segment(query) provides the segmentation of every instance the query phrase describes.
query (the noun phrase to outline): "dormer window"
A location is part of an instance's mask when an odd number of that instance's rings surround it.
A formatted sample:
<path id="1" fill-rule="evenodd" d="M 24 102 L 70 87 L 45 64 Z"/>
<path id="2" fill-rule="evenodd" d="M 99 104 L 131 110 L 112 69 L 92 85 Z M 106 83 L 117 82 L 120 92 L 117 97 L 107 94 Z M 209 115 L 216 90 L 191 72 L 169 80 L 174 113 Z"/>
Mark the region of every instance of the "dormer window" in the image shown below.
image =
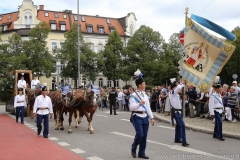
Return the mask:
<path id="1" fill-rule="evenodd" d="M 4 31 L 6 31 L 8 29 L 8 25 L 4 25 L 3 30 Z"/>
<path id="2" fill-rule="evenodd" d="M 11 17 L 11 13 L 8 17 L 9 20 Z"/>
<path id="3" fill-rule="evenodd" d="M 84 16 L 82 16 L 81 20 L 82 18 L 82 22 L 85 22 L 86 21 Z"/>
<path id="4" fill-rule="evenodd" d="M 66 19 L 67 18 L 66 14 L 63 14 L 63 18 Z"/>
<path id="5" fill-rule="evenodd" d="M 104 34 L 104 26 L 102 25 L 98 25 L 99 33 Z"/>
<path id="6" fill-rule="evenodd" d="M 62 21 L 59 22 L 60 26 L 60 30 L 62 31 L 65 31 L 66 29 L 66 22 Z"/>
<path id="7" fill-rule="evenodd" d="M 56 30 L 56 21 L 54 20 L 50 20 L 49 22 L 52 30 Z"/>
<path id="8" fill-rule="evenodd" d="M 87 29 L 88 33 L 92 33 L 93 32 L 93 28 L 92 24 L 87 24 Z"/>
<path id="9" fill-rule="evenodd" d="M 55 18 L 58 18 L 58 13 L 53 14 L 55 15 Z"/>
<path id="10" fill-rule="evenodd" d="M 108 25 L 109 23 L 110 25 L 110 20 L 108 19 L 106 19 Z"/>
<path id="11" fill-rule="evenodd" d="M 20 13 L 19 12 L 17 17 L 19 18 L 20 17 Z"/>
<path id="12" fill-rule="evenodd" d="M 115 27 L 114 26 L 110 26 L 110 33 L 112 33 L 114 31 Z"/>
<path id="13" fill-rule="evenodd" d="M 77 15 L 74 15 L 74 20 L 77 21 L 78 19 Z"/>
<path id="14" fill-rule="evenodd" d="M 2 20 L 2 16 L 0 16 L 0 22 Z"/>
<path id="15" fill-rule="evenodd" d="M 48 17 L 49 16 L 48 12 L 45 12 L 45 17 Z"/>

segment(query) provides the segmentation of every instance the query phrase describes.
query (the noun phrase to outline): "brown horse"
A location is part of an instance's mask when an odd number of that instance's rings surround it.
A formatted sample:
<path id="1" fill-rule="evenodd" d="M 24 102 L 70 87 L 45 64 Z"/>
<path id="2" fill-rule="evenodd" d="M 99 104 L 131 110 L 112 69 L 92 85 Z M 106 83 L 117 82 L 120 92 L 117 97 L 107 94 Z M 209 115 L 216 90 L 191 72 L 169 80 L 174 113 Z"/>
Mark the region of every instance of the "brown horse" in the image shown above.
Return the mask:
<path id="1" fill-rule="evenodd" d="M 53 106 L 53 110 L 55 122 L 55 130 L 64 130 L 63 124 L 64 118 L 63 116 L 64 112 L 69 112 L 69 116 L 68 123 L 69 121 L 68 133 L 72 133 L 71 125 L 73 113 L 75 117 L 76 120 L 77 118 L 76 109 L 72 106 L 70 104 L 72 100 L 72 96 L 71 93 L 68 93 L 64 96 L 61 91 L 51 91 L 48 96 L 51 98 Z"/>
<path id="2" fill-rule="evenodd" d="M 31 119 L 33 119 L 33 107 L 35 100 L 36 97 L 41 94 L 41 91 L 39 83 L 37 86 L 36 84 L 36 89 L 33 89 L 29 90 L 26 99 L 27 97 L 27 102 L 29 111 L 31 114 Z"/>
<path id="3" fill-rule="evenodd" d="M 94 130 L 92 126 L 92 119 L 95 112 L 98 106 L 96 99 L 95 95 L 94 97 L 94 92 L 90 90 L 86 91 L 84 96 L 83 97 L 78 95 L 78 93 L 75 95 L 77 100 L 77 97 L 79 97 L 80 101 L 77 101 L 80 103 L 76 105 L 77 110 L 80 112 L 80 115 L 85 115 L 89 123 L 88 126 L 88 132 L 89 130 L 92 135 L 94 132 Z M 82 116 L 80 116 L 79 124 L 81 122 Z M 90 112 L 90 117 L 89 115 Z"/>

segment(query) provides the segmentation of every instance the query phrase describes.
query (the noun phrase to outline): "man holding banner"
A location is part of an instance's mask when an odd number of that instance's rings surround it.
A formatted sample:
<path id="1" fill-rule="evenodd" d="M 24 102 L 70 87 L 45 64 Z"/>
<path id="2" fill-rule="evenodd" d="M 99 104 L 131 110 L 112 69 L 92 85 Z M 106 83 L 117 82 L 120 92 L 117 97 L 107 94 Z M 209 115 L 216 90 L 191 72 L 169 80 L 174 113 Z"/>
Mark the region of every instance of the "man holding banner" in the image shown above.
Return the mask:
<path id="1" fill-rule="evenodd" d="M 147 96 L 144 91 L 146 86 L 146 85 L 143 78 L 142 79 L 143 74 L 138 70 L 137 70 L 134 75 L 137 76 L 137 80 L 135 82 L 137 87 L 137 91 L 133 91 L 135 92 L 130 96 L 129 103 L 130 103 L 129 107 L 132 112 L 130 120 L 131 124 L 132 123 L 136 133 L 131 149 L 131 153 L 134 158 L 136 157 L 136 152 L 138 144 L 139 146 L 138 158 L 148 159 L 150 158 L 145 154 L 148 130 L 149 128 L 149 120 L 147 119 L 151 119 L 151 123 L 153 127 L 154 123 L 154 118 L 150 107 L 149 100 Z"/>

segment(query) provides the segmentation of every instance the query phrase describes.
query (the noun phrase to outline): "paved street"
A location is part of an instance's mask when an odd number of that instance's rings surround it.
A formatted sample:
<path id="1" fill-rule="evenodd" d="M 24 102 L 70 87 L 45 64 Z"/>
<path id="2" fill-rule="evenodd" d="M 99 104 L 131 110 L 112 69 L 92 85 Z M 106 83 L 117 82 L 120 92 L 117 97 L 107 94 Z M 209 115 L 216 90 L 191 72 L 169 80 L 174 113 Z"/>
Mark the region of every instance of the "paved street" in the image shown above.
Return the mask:
<path id="1" fill-rule="evenodd" d="M 87 121 L 84 117 L 79 129 L 73 128 L 73 134 L 67 134 L 67 116 L 64 116 L 65 120 L 64 123 L 65 131 L 58 131 L 54 130 L 54 123 L 51 119 L 50 126 L 50 131 L 49 140 L 63 147 L 76 153 L 82 157 L 91 160 L 128 160 L 133 159 L 130 153 L 130 147 L 133 140 L 134 132 L 133 128 L 130 122 L 129 123 L 130 112 L 119 111 L 117 115 L 109 115 L 109 110 L 105 109 L 104 111 L 97 111 L 93 118 L 93 126 L 95 133 L 91 135 L 87 130 Z M 156 123 L 154 127 L 150 126 L 149 130 L 146 154 L 152 159 L 217 159 L 240 159 L 239 155 L 240 153 L 238 148 L 240 140 L 236 139 L 228 138 L 223 142 L 216 139 L 213 139 L 211 134 L 201 133 L 202 132 L 186 131 L 187 139 L 190 146 L 186 148 L 173 142 L 174 133 L 174 129 L 167 123 L 156 120 Z M 25 124 L 29 130 L 36 130 L 34 121 L 28 117 L 25 117 Z M 0 106 L 0 114 L 4 114 L 5 112 L 4 106 Z M 216 157 L 214 156 L 222 156 L 220 157 Z M 14 119 L 12 122 L 15 123 Z"/>

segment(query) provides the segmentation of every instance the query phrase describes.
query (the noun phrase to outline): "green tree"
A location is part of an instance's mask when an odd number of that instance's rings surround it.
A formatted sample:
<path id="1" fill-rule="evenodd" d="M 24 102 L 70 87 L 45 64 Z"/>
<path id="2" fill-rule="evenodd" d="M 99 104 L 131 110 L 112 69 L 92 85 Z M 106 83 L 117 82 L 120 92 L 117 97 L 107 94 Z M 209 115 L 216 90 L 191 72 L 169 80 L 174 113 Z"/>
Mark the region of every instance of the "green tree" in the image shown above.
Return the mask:
<path id="1" fill-rule="evenodd" d="M 109 36 L 106 44 L 103 51 L 100 53 L 99 54 L 98 63 L 98 67 L 104 76 L 107 77 L 108 80 L 112 80 L 114 82 L 114 86 L 116 86 L 115 81 L 115 80 L 123 78 L 122 77 L 122 58 L 121 54 L 122 54 L 124 49 L 123 47 L 123 43 L 119 34 L 116 29 L 109 35 Z"/>
<path id="2" fill-rule="evenodd" d="M 61 76 L 66 77 L 70 77 L 74 79 L 76 83 L 78 76 L 78 30 L 77 23 L 73 23 L 71 30 L 67 31 L 64 35 L 66 39 L 62 46 L 62 48 L 55 51 L 57 55 L 56 54 L 57 60 L 61 60 L 61 63 L 65 63 L 67 64 L 65 68 L 64 67 L 61 73 Z M 84 42 L 83 37 L 80 32 L 79 42 L 80 40 L 80 62 L 81 74 L 88 79 L 93 81 L 95 80 L 98 73 L 96 63 L 97 65 L 97 54 L 92 51 L 89 46 L 90 44 Z"/>
<path id="3" fill-rule="evenodd" d="M 233 32 L 236 36 L 236 40 L 232 42 L 233 41 L 227 41 L 230 43 L 236 47 L 236 48 L 231 57 L 224 67 L 223 68 L 220 74 L 219 74 L 221 78 L 223 84 L 224 83 L 231 84 L 231 83 L 233 80 L 232 75 L 237 73 L 238 77 L 237 79 L 239 83 L 240 77 L 240 53 L 240 28 L 238 25 L 237 27 L 233 29 L 232 34 Z"/>
<path id="4" fill-rule="evenodd" d="M 22 60 L 29 63 L 26 64 L 26 69 L 29 69 L 35 72 L 39 73 L 39 76 L 44 75 L 47 77 L 50 77 L 52 72 L 56 71 L 54 67 L 55 61 L 53 57 L 49 52 L 49 49 L 48 49 L 46 40 L 51 29 L 50 28 L 46 22 L 40 22 L 36 27 L 32 28 L 29 32 L 29 41 L 24 41 L 23 44 L 23 52 L 20 58 Z M 27 57 L 29 60 L 24 59 Z"/>
<path id="5" fill-rule="evenodd" d="M 164 55 L 163 44 L 164 44 L 164 40 L 160 33 L 147 26 L 143 25 L 134 33 L 134 34 L 130 39 L 128 43 L 126 54 L 127 54 L 128 63 L 128 68 L 127 72 L 129 77 L 133 76 L 133 73 L 139 68 L 144 75 L 144 78 L 148 85 L 149 84 L 158 84 L 162 82 L 161 77 L 161 73 L 164 73 L 164 64 L 162 60 L 161 59 Z"/>

